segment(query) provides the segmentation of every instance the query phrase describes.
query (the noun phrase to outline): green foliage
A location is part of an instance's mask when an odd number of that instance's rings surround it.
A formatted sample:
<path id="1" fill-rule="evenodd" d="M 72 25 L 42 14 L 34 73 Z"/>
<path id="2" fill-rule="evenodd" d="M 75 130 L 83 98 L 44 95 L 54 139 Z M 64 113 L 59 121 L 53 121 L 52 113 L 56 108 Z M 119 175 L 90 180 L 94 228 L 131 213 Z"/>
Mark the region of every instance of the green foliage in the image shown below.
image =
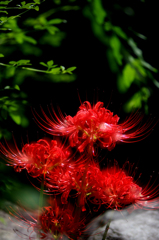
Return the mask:
<path id="1" fill-rule="evenodd" d="M 142 87 L 140 91 L 136 92 L 129 100 L 127 103 L 125 103 L 123 107 L 124 107 L 125 112 L 130 113 L 128 112 L 132 112 L 135 109 L 139 109 L 143 106 L 144 106 L 145 112 L 147 115 L 148 113 L 148 99 L 150 96 L 150 92 L 148 88 L 144 87 Z"/>
<path id="2" fill-rule="evenodd" d="M 8 5 L 10 2 L 11 1 L 0 1 L 0 5 Z"/>
<path id="3" fill-rule="evenodd" d="M 134 32 L 136 31 L 131 30 L 131 25 L 125 32 L 122 26 L 113 24 L 116 11 L 122 11 L 122 8 L 117 4 L 112 5 L 112 10 L 108 4 L 108 9 L 104 8 L 101 1 L 92 1 L 90 0 L 83 10 L 84 16 L 90 19 L 91 24 L 94 35 L 105 45 L 106 56 L 111 70 L 114 74 L 116 74 L 118 90 L 122 93 L 126 93 L 133 83 L 142 89 L 146 86 L 146 89 L 149 89 L 147 84 L 149 79 L 154 82 L 154 83 L 158 88 L 159 86 L 158 82 L 154 78 L 151 72 L 157 73 L 157 70 L 144 60 L 141 49 L 139 49 L 136 43 L 132 37 L 131 38 L 132 34 L 144 40 L 147 38 L 141 34 Z M 125 108 L 124 108 L 127 112 L 132 110 L 132 105 L 134 102 L 134 108 L 138 108 L 142 107 L 142 104 L 146 105 L 151 94 L 145 94 L 143 99 L 143 90 L 134 94 L 128 102 Z"/>
<path id="4" fill-rule="evenodd" d="M 35 9 L 33 10 L 39 11 L 39 6 L 35 5 L 38 4 L 40 4 L 40 0 L 34 0 L 34 4 L 33 2 L 31 3 L 26 3 L 25 1 L 21 2 L 21 3 L 20 7 L 19 5 L 16 5 L 20 8 L 18 9 L 30 9 L 28 10 L 33 9 Z"/>
<path id="5" fill-rule="evenodd" d="M 39 195 L 38 191 L 31 186 L 25 184 L 17 178 L 17 175 L 13 173 L 11 167 L 5 166 L 5 164 L 1 163 L 0 164 L 0 176 L 1 174 L 0 183 L 0 190 L 1 194 L 0 205 L 2 209 L 4 206 L 4 210 L 6 210 L 6 204 L 7 204 L 6 200 L 10 201 L 9 202 L 9 205 L 11 204 L 10 202 L 14 202 L 17 206 L 17 198 L 20 203 L 21 203 L 21 207 L 23 205 L 27 206 L 31 209 L 35 209 L 36 208 L 38 204 L 37 203 L 39 200 Z M 5 223 L 5 222 L 3 218 L 0 218 L 0 223 L 1 221 L 4 225 Z M 5 196 L 5 199 L 2 198 Z M 26 200 L 26 196 L 28 196 L 27 198 Z"/>
<path id="6" fill-rule="evenodd" d="M 47 19 L 44 15 L 39 15 L 37 19 L 33 18 L 30 18 L 25 21 L 25 24 L 28 26 L 32 26 L 34 29 L 39 30 L 47 30 L 50 34 L 54 35 L 56 33 L 60 31 L 60 29 L 55 26 L 54 25 L 62 23 L 65 23 L 66 21 L 67 20 L 57 19 L 59 18 L 48 20 Z"/>
<path id="7" fill-rule="evenodd" d="M 54 61 L 52 60 L 48 61 L 47 63 L 41 62 L 39 63 L 42 65 L 48 68 L 47 71 L 50 71 L 51 69 L 56 67 L 58 65 L 53 65 Z"/>
<path id="8" fill-rule="evenodd" d="M 8 30 L 0 34 L 1 39 L 1 43 L 8 46 L 8 40 L 11 44 L 9 53 L 8 48 L 4 48 L 3 51 L 6 56 L 11 53 L 14 45 L 18 46 L 19 44 L 23 46 L 21 50 L 23 55 L 32 55 L 34 54 L 39 57 L 42 53 L 39 48 L 32 45 L 37 45 L 37 41 L 42 44 L 46 44 L 49 40 L 50 45 L 56 45 L 60 46 L 60 43 L 65 36 L 63 32 L 61 35 L 60 29 L 55 26 L 66 22 L 68 21 L 58 18 L 54 18 L 48 19 L 53 12 L 56 12 L 56 9 L 52 9 L 47 12 L 45 12 L 33 18 L 27 18 L 24 22 L 24 27 L 30 27 L 34 29 L 33 31 L 45 31 L 41 38 L 37 40 L 35 37 L 27 35 L 27 31 L 22 30 L 18 23 L 20 14 L 16 16 L 2 17 L 1 22 L 3 25 L 3 29 Z M 72 74 L 72 71 L 76 69 L 73 67 L 66 69 L 63 66 L 57 67 L 59 65 L 47 65 L 47 70 L 42 70 L 35 68 L 30 68 L 22 67 L 20 71 L 17 67 L 21 67 L 23 65 L 31 65 L 30 60 L 21 60 L 17 61 L 9 61 L 10 64 L 0 63 L 1 66 L 5 66 L 7 67 L 2 74 L 8 79 L 14 77 L 14 84 L 22 84 L 22 83 L 27 75 L 31 75 L 35 78 L 40 78 L 34 74 L 22 73 L 22 68 L 24 72 L 27 70 L 38 73 L 50 73 L 55 75 L 64 74 Z M 35 4 L 40 4 L 40 1 L 34 1 L 34 3 L 26 3 L 24 0 L 21 5 L 17 5 L 18 9 L 22 9 L 24 8 L 29 9 L 26 11 L 32 10 L 37 5 Z M 60 81 L 71 81 L 75 80 L 75 74 L 74 77 L 69 78 L 67 75 L 65 78 L 58 78 L 58 80 L 54 77 L 50 77 L 50 80 L 55 82 Z M 55 36 L 52 41 L 51 34 Z M 23 78 L 20 81 L 20 76 Z M 65 11 L 70 9 L 64 9 Z M 0 55 L 2 58 L 3 54 Z M 44 63 L 43 66 L 46 66 Z"/>
<path id="9" fill-rule="evenodd" d="M 30 62 L 30 60 L 21 60 L 17 61 L 10 61 L 9 64 L 17 67 L 24 65 L 32 65 Z"/>
<path id="10" fill-rule="evenodd" d="M 103 7 L 102 8 L 102 4 L 101 0 L 96 0 L 92 1 L 92 3 L 93 11 L 92 11 L 96 19 L 96 22 L 99 24 L 103 24 L 104 20 L 107 15 L 107 14 Z"/>
<path id="11" fill-rule="evenodd" d="M 72 6 L 66 5 L 57 8 L 55 7 L 46 11 L 40 11 L 40 14 L 38 13 L 39 9 L 42 10 L 41 5 L 46 1 L 35 0 L 30 2 L 22 1 L 19 5 L 13 6 L 15 2 L 9 1 L 1 1 L 0 4 L 1 13 L 0 22 L 1 27 L 0 38 L 0 56 L 5 62 L 0 64 L 1 69 L 0 74 L 0 79 L 2 86 L 8 85 L 10 86 L 3 87 L 0 91 L 0 138 L 4 137 L 9 140 L 11 134 L 8 130 L 7 123 L 11 122 L 21 126 L 22 127 L 27 127 L 29 123 L 28 119 L 25 115 L 25 110 L 28 104 L 27 94 L 21 91 L 19 86 L 22 85 L 27 77 L 34 79 L 34 81 L 67 82 L 73 81 L 76 79 L 76 75 L 72 74 L 76 67 L 67 67 L 55 65 L 53 60 L 47 61 L 48 62 L 43 61 L 43 52 L 38 44 L 42 45 L 47 44 L 51 46 L 60 46 L 66 35 L 65 33 L 60 31 L 60 25 L 68 22 L 64 19 L 52 16 L 55 12 L 64 11 L 77 10 L 79 6 Z M 39 62 L 45 69 L 37 69 L 37 67 L 30 67 L 32 64 L 30 59 L 34 56 L 37 58 L 33 61 L 36 66 Z M 19 12 L 16 16 L 14 9 Z M 31 18 L 30 14 L 26 14 L 34 12 Z M 17 59 L 17 48 L 18 50 L 18 59 Z M 39 33 L 42 32 L 39 39 Z M 48 76 L 43 77 L 44 74 Z M 3 82 L 7 80 L 7 83 Z"/>
<path id="12" fill-rule="evenodd" d="M 144 60 L 141 49 L 137 45 L 136 40 L 138 37 L 144 40 L 147 38 L 141 34 L 134 31 L 131 27 L 124 29 L 122 25 L 114 20 L 115 14 L 123 9 L 116 3 L 110 3 L 110 5 L 101 0 L 88 0 L 80 4 L 75 0 L 69 0 L 65 1 L 59 0 L 53 0 L 48 8 L 46 1 L 34 0 L 30 1 L 22 1 L 17 5 L 13 6 L 15 1 L 0 1 L 1 14 L 0 21 L 1 28 L 0 37 L 0 57 L 5 57 L 3 59 L 4 63 L 0 63 L 1 69 L 0 75 L 2 86 L 5 86 L 3 79 L 7 80 L 8 86 L 19 86 L 23 84 L 27 78 L 33 79 L 34 81 L 63 82 L 70 82 L 76 80 L 76 75 L 73 74 L 76 67 L 64 67 L 67 63 L 60 59 L 60 64 L 54 64 L 53 60 L 47 61 L 47 59 L 52 59 L 56 60 L 57 52 L 55 53 L 55 57 L 51 55 L 58 46 L 59 48 L 67 36 L 64 28 L 68 25 L 66 14 L 62 15 L 57 13 L 63 12 L 80 10 L 82 5 L 82 12 L 85 17 L 89 19 L 95 37 L 101 42 L 106 53 L 105 56 L 109 64 L 110 69 L 117 80 L 117 87 L 120 93 L 124 94 L 132 88 L 132 85 L 136 85 L 139 90 L 131 95 L 123 109 L 130 112 L 133 107 L 139 108 L 148 104 L 148 100 L 151 95 L 151 91 L 147 91 L 142 89 L 149 89 L 148 84 L 149 80 L 153 81 L 154 85 L 159 87 L 158 82 L 154 79 L 153 74 L 158 71 Z M 21 109 L 19 98 L 14 98 L 9 95 L 7 99 L 2 93 L 1 104 L 1 121 L 12 119 L 16 124 L 25 126 L 23 118 L 24 113 Z M 44 57 L 49 46 L 47 58 Z M 21 100 L 26 101 L 25 97 L 20 96 Z M 45 6 L 46 10 L 43 10 L 43 4 Z M 62 59 L 62 52 L 59 53 Z M 21 91 L 14 88 L 14 91 Z M 1 89 L 1 93 L 6 89 Z M 18 52 L 18 60 L 17 57 L 17 50 Z M 16 8 L 16 15 L 14 10 Z"/>
<path id="13" fill-rule="evenodd" d="M 7 120 L 10 118 L 17 124 L 22 126 L 23 127 L 27 127 L 29 123 L 29 122 L 26 116 L 25 115 L 25 110 L 26 106 L 28 103 L 26 99 L 26 94 L 20 91 L 20 89 L 18 85 L 15 85 L 14 88 L 9 87 L 11 86 L 6 86 L 5 88 L 0 90 L 0 117 L 1 127 L 3 126 L 3 122 Z M 7 130 L 4 131 L 3 128 L 0 128 L 0 137 L 5 136 L 3 137 L 8 138 L 10 134 L 9 134 Z"/>
<path id="14" fill-rule="evenodd" d="M 47 67 L 47 72 L 49 72 L 55 74 L 59 74 L 59 73 L 63 74 L 67 73 L 72 74 L 72 70 L 73 71 L 77 68 L 75 67 L 71 67 L 67 69 L 66 70 L 64 66 L 61 66 L 57 68 L 56 69 L 57 65 L 52 65 L 54 64 L 53 60 L 49 60 L 51 61 L 46 62 L 48 63 L 40 62 L 41 66 L 42 65 L 46 67 Z"/>
<path id="15" fill-rule="evenodd" d="M 3 25 L 6 30 L 10 29 L 12 31 L 7 33 L 3 33 L 2 32 L 1 37 L 2 44 L 4 44 L 9 40 L 15 41 L 15 43 L 20 44 L 24 43 L 25 41 L 31 43 L 31 44 L 35 44 L 38 42 L 33 38 L 31 37 L 26 35 L 26 33 L 21 30 L 17 23 L 17 19 L 8 19 L 8 21 Z"/>

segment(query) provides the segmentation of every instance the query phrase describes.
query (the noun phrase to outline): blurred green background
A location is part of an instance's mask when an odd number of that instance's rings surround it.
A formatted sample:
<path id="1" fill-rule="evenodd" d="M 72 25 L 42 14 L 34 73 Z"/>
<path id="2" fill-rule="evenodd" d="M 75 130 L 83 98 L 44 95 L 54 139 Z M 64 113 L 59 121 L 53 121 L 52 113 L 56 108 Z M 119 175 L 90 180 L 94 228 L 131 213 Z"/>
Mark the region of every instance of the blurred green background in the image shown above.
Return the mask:
<path id="1" fill-rule="evenodd" d="M 99 100 L 105 102 L 105 107 L 109 105 L 110 110 L 119 115 L 123 119 L 135 109 L 143 111 L 148 119 L 151 113 L 157 120 L 158 114 L 159 87 L 158 76 L 158 52 L 157 4 L 144 0 L 116 1 L 94 0 L 49 0 L 42 1 L 38 0 L 18 2 L 13 0 L 11 1 L 0 1 L 0 120 L 0 138 L 3 143 L 5 139 L 9 140 L 14 136 L 20 147 L 23 137 L 23 142 L 37 140 L 45 135 L 34 123 L 31 107 L 40 113 L 40 105 L 47 111 L 47 105 L 52 103 L 56 111 L 58 105 L 64 114 L 74 115 L 80 104 L 79 95 L 82 102 L 87 100 L 91 102 Z M 18 200 L 25 202 L 27 197 L 28 204 L 32 206 L 38 201 L 38 193 L 29 182 L 25 172 L 18 174 L 10 167 L 4 165 L 5 161 L 1 159 L 0 168 L 1 179 L 0 177 L 1 206 L 6 199 L 14 202 Z M 140 160 L 139 165 L 143 172 L 152 171 L 155 167 L 158 142 L 156 140 L 159 130 L 157 126 L 154 132 L 149 139 L 139 143 L 118 146 L 110 153 L 105 153 L 107 158 L 116 159 L 122 163 L 128 159 L 135 162 Z M 151 167 L 149 161 L 151 158 Z"/>

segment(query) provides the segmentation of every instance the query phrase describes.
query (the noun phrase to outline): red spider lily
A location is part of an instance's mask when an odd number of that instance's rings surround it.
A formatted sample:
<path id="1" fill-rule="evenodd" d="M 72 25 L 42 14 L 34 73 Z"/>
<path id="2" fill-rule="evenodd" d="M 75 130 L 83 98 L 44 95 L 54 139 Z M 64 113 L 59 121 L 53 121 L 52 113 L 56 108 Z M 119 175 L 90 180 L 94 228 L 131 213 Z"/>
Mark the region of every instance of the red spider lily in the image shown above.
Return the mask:
<path id="1" fill-rule="evenodd" d="M 158 186 L 154 187 L 148 183 L 146 187 L 142 188 L 136 183 L 138 182 L 133 179 L 133 176 L 129 176 L 126 172 L 125 170 L 121 169 L 117 166 L 113 166 L 115 167 L 108 168 L 102 171 L 100 176 L 101 178 L 100 184 L 98 186 L 98 191 L 93 192 L 89 197 L 89 200 L 93 203 L 97 205 L 98 205 L 98 209 L 103 203 L 108 208 L 116 209 L 117 210 L 125 207 L 128 205 L 133 204 L 133 208 L 140 208 L 144 207 L 148 209 L 149 208 L 159 208 L 159 198 L 156 198 L 157 195 L 159 195 L 159 190 L 157 190 Z"/>
<path id="2" fill-rule="evenodd" d="M 90 163 L 92 164 L 87 164 L 86 166 L 82 165 L 72 168 L 70 167 L 66 169 L 56 169 L 53 174 L 48 175 L 48 179 L 47 177 L 45 183 L 48 188 L 48 192 L 52 192 L 56 194 L 58 193 L 61 194 L 61 200 L 63 204 L 66 204 L 67 202 L 68 197 L 72 190 L 74 190 L 74 194 L 73 195 L 71 194 L 72 197 L 78 197 L 77 205 L 84 211 L 86 210 L 85 205 L 87 202 L 87 196 L 92 196 L 98 189 L 101 184 L 101 176 L 102 172 L 100 170 L 98 165 L 94 163 Z"/>
<path id="3" fill-rule="evenodd" d="M 117 142 L 130 142 L 133 138 L 135 142 L 140 140 L 138 139 L 144 138 L 151 130 L 150 126 L 152 122 L 146 123 L 141 127 L 136 128 L 141 121 L 142 117 L 137 114 L 132 115 L 124 122 L 120 124 L 118 123 L 119 119 L 118 115 L 114 115 L 111 111 L 103 107 L 103 102 L 98 102 L 92 107 L 90 103 L 86 101 L 79 107 L 79 111 L 77 113 L 74 117 L 68 116 L 64 117 L 60 111 L 60 119 L 56 114 L 54 110 L 53 110 L 56 120 L 52 118 L 52 115 L 50 119 L 42 109 L 45 120 L 40 117 L 36 112 L 34 115 L 36 120 L 43 130 L 53 135 L 69 136 L 70 147 L 77 147 L 80 153 L 87 149 L 87 152 L 94 155 L 95 153 L 95 144 L 99 144 L 101 148 L 106 148 L 111 151 L 115 146 Z"/>
<path id="4" fill-rule="evenodd" d="M 0 143 L 0 150 L 1 152 L 5 157 L 7 161 L 10 165 L 14 167 L 15 170 L 19 172 L 23 169 L 26 169 L 33 177 L 37 177 L 41 175 L 42 174 L 46 174 L 52 171 L 55 167 L 59 166 L 63 166 L 64 167 L 68 161 L 68 157 L 70 154 L 69 150 L 64 148 L 63 147 L 60 143 L 58 144 L 56 140 L 41 139 L 37 141 L 37 142 L 29 144 L 25 144 L 22 148 L 21 152 L 14 140 L 15 146 L 16 147 L 12 147 L 7 143 L 6 142 L 7 147 L 6 147 Z"/>
<path id="5" fill-rule="evenodd" d="M 51 201 L 51 205 L 42 208 L 40 214 L 38 210 L 38 212 L 34 213 L 34 217 L 29 214 L 28 213 L 29 219 L 29 220 L 25 218 L 22 214 L 18 213 L 12 209 L 12 213 L 10 210 L 10 214 L 14 216 L 15 218 L 24 223 L 27 227 L 27 229 L 31 228 L 31 232 L 29 236 L 29 239 L 38 239 L 31 234 L 36 233 L 39 235 L 40 239 L 51 240 L 62 240 L 64 236 L 66 236 L 70 239 L 77 239 L 80 237 L 84 230 L 85 226 L 85 218 L 78 217 L 75 210 L 71 204 L 66 205 L 62 205 L 55 199 Z"/>

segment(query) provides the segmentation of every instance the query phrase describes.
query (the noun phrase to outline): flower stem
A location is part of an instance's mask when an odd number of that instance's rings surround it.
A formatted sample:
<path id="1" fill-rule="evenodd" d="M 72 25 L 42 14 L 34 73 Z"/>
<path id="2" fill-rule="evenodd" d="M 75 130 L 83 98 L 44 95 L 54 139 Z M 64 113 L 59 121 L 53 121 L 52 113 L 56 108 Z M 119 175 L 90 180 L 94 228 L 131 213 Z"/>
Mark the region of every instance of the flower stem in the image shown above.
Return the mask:
<path id="1" fill-rule="evenodd" d="M 106 240 L 107 235 L 110 225 L 110 224 L 112 220 L 113 214 L 114 216 L 114 212 L 113 209 L 110 215 L 110 219 L 107 223 L 103 236 L 102 240 Z"/>
<path id="2" fill-rule="evenodd" d="M 39 205 L 39 210 L 42 208 L 43 204 L 43 196 L 44 184 L 45 178 L 43 174 L 42 177 L 41 188 L 40 192 Z"/>
<path id="3" fill-rule="evenodd" d="M 45 179 L 45 175 L 42 175 L 41 188 L 40 192 L 39 205 L 38 221 L 39 225 L 40 223 L 40 215 L 43 204 L 43 195 L 44 185 Z M 40 237 L 40 232 L 38 235 L 38 239 L 42 239 Z"/>
<path id="4" fill-rule="evenodd" d="M 109 225 L 110 227 L 111 220 L 109 220 L 106 226 L 103 236 L 102 240 L 106 240 L 108 229 L 109 231 Z"/>

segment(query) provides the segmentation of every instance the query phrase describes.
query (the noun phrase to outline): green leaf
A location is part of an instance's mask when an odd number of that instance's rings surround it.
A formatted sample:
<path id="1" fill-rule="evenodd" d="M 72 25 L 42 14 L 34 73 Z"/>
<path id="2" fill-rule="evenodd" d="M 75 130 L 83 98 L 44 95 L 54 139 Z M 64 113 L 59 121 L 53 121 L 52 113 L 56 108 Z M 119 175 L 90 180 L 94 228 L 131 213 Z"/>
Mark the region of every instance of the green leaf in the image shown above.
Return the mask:
<path id="1" fill-rule="evenodd" d="M 36 4 L 40 4 L 40 0 L 33 0 Z"/>
<path id="2" fill-rule="evenodd" d="M 119 65 L 122 65 L 122 59 L 123 57 L 120 52 L 121 50 L 121 43 L 119 39 L 119 38 L 114 35 L 113 35 L 110 40 L 110 45 L 113 51 L 113 54 L 116 60 Z"/>
<path id="3" fill-rule="evenodd" d="M 21 126 L 24 127 L 28 127 L 29 123 L 29 120 L 25 117 L 23 116 L 21 119 Z"/>
<path id="4" fill-rule="evenodd" d="M 1 12 L 7 14 L 9 13 L 6 11 L 0 11 Z"/>
<path id="5" fill-rule="evenodd" d="M 60 66 L 60 69 L 63 71 L 65 71 L 65 67 L 64 66 Z"/>
<path id="6" fill-rule="evenodd" d="M 107 15 L 106 11 L 105 10 L 102 5 L 102 1 L 100 0 L 94 0 L 93 2 L 92 0 L 93 8 L 93 14 L 95 15 L 97 23 L 99 24 L 103 24 L 104 20 Z"/>
<path id="7" fill-rule="evenodd" d="M 10 89 L 12 87 L 8 86 L 5 86 L 4 89 Z"/>
<path id="8" fill-rule="evenodd" d="M 33 38 L 29 36 L 26 36 L 25 34 L 24 39 L 24 40 L 31 43 L 35 45 L 36 43 L 37 45 L 37 41 Z"/>
<path id="9" fill-rule="evenodd" d="M 128 41 L 128 43 L 131 47 L 136 55 L 137 56 L 140 58 L 142 58 L 142 53 L 141 49 L 138 48 L 136 44 L 132 38 L 131 37 Z"/>
<path id="10" fill-rule="evenodd" d="M 53 63 L 54 63 L 53 60 L 51 60 L 47 62 L 47 65 L 49 68 L 52 67 Z"/>
<path id="11" fill-rule="evenodd" d="M 0 6 L 0 9 L 6 9 L 6 7 L 4 7 Z"/>
<path id="12" fill-rule="evenodd" d="M 18 115 L 14 113 L 9 112 L 9 114 L 13 121 L 18 125 L 22 124 L 21 123 L 21 117 Z"/>
<path id="13" fill-rule="evenodd" d="M 0 53 L 0 57 L 4 57 L 4 55 Z"/>
<path id="14" fill-rule="evenodd" d="M 61 5 L 61 0 L 53 0 L 55 4 L 59 5 L 60 3 Z"/>
<path id="15" fill-rule="evenodd" d="M 46 26 L 45 28 L 47 29 L 50 34 L 54 34 L 59 31 L 59 28 L 58 28 L 54 26 Z"/>
<path id="16" fill-rule="evenodd" d="M 18 90 L 20 90 L 20 87 L 17 85 L 15 85 L 14 88 Z"/>
<path id="17" fill-rule="evenodd" d="M 114 25 L 113 30 L 117 35 L 126 40 L 127 39 L 127 35 L 125 33 L 120 27 L 116 26 L 115 27 Z"/>
<path id="18" fill-rule="evenodd" d="M 140 77 L 144 76 L 142 77 L 146 77 L 146 75 L 147 75 L 145 70 L 141 64 L 141 63 L 140 59 L 134 59 L 132 62 L 133 66 L 136 68 L 142 76 L 136 75 L 137 78 L 140 79 L 142 78 Z"/>
<path id="19" fill-rule="evenodd" d="M 141 96 L 140 92 L 138 92 L 134 94 L 130 99 L 123 107 L 125 112 L 129 113 L 130 112 L 137 108 L 138 109 L 140 109 L 142 107 L 142 103 Z"/>
<path id="20" fill-rule="evenodd" d="M 17 63 L 16 61 L 10 61 L 9 64 L 14 65 L 18 64 Z"/>
<path id="21" fill-rule="evenodd" d="M 59 66 L 58 68 L 54 68 L 49 71 L 49 73 L 56 74 L 60 74 L 60 72 L 61 68 Z"/>
<path id="22" fill-rule="evenodd" d="M 106 53 L 109 64 L 110 70 L 111 68 L 111 71 L 115 73 L 118 72 L 118 68 L 119 70 L 118 66 L 117 62 L 116 62 L 113 54 L 113 50 L 111 49 L 107 49 L 107 52 Z"/>
<path id="23" fill-rule="evenodd" d="M 0 1 L 0 5 L 8 5 L 10 2 L 11 1 Z"/>
<path id="24" fill-rule="evenodd" d="M 26 65 L 32 65 L 30 62 L 30 60 L 22 60 L 24 59 L 20 60 L 16 62 L 17 66 Z"/>
<path id="25" fill-rule="evenodd" d="M 16 67 L 7 67 L 6 69 L 5 76 L 7 79 L 11 77 L 15 74 Z"/>
<path id="26" fill-rule="evenodd" d="M 26 3 L 25 1 L 24 1 L 20 3 L 22 4 L 23 7 Z"/>
<path id="27" fill-rule="evenodd" d="M 78 67 L 71 67 L 67 69 L 66 70 L 66 71 L 72 74 L 72 70 L 73 71 Z"/>
<path id="28" fill-rule="evenodd" d="M 40 62 L 40 64 L 46 67 L 48 67 L 48 65 L 46 63 L 42 62 Z"/>
<path id="29" fill-rule="evenodd" d="M 17 111 L 18 106 L 16 105 L 14 106 L 9 106 L 9 112 L 13 113 L 13 112 Z"/>
<path id="30" fill-rule="evenodd" d="M 37 11 L 39 11 L 39 6 L 35 6 L 34 10 L 35 9 Z"/>
<path id="31" fill-rule="evenodd" d="M 34 24 L 34 29 L 41 29 L 41 30 L 45 29 L 45 27 L 40 25 L 41 24 L 36 24 L 35 26 Z"/>
<path id="32" fill-rule="evenodd" d="M 16 16 L 12 16 L 7 19 L 9 20 L 10 19 L 14 19 L 21 16 L 17 15 Z"/>
<path id="33" fill-rule="evenodd" d="M 73 66 L 75 67 L 71 67 L 66 70 L 68 71 L 72 71 L 76 69 L 78 67 Z"/>
<path id="34" fill-rule="evenodd" d="M 148 112 L 148 106 L 146 104 L 148 100 L 148 99 L 150 96 L 150 92 L 148 88 L 144 87 L 142 89 L 133 95 L 123 107 L 125 112 L 131 112 L 135 109 L 137 109 L 141 108 L 144 103 L 145 106 L 145 110 L 147 114 Z"/>
<path id="35" fill-rule="evenodd" d="M 1 16 L 0 21 L 4 22 L 7 21 L 8 18 L 6 17 L 2 17 Z"/>
<path id="36" fill-rule="evenodd" d="M 104 27 L 105 31 L 109 31 L 112 30 L 112 26 L 113 27 L 111 23 L 112 22 L 105 22 Z"/>
<path id="37" fill-rule="evenodd" d="M 158 72 L 158 70 L 157 69 L 153 67 L 148 63 L 143 60 L 141 60 L 141 64 L 148 69 L 154 72 Z"/>
<path id="38" fill-rule="evenodd" d="M 2 97 L 0 99 L 1 102 L 5 102 L 7 98 L 8 100 L 8 97 L 6 96 Z M 5 90 L 0 90 L 3 91 Z M 5 88 L 4 87 L 4 89 L 5 89 Z"/>
<path id="39" fill-rule="evenodd" d="M 64 20 L 62 19 L 56 18 L 58 19 L 53 19 L 47 22 L 50 24 L 59 24 L 64 22 Z"/>
<path id="40" fill-rule="evenodd" d="M 125 93 L 130 87 L 132 83 L 135 79 L 136 75 L 136 71 L 135 70 L 130 64 L 126 64 L 122 72 L 122 75 L 118 77 L 117 83 L 118 87 L 118 90 L 123 93 Z"/>
<path id="41" fill-rule="evenodd" d="M 136 33 L 137 36 L 142 39 L 145 40 L 148 38 L 142 34 L 138 33 Z"/>
<path id="42" fill-rule="evenodd" d="M 24 38 L 25 36 L 23 32 L 21 32 L 14 35 L 14 36 L 16 40 L 19 44 L 22 44 L 24 42 Z"/>
<path id="43" fill-rule="evenodd" d="M 1 110 L 1 116 L 4 117 L 2 118 L 6 120 L 8 115 L 8 109 L 6 105 L 3 105 L 3 108 Z"/>

